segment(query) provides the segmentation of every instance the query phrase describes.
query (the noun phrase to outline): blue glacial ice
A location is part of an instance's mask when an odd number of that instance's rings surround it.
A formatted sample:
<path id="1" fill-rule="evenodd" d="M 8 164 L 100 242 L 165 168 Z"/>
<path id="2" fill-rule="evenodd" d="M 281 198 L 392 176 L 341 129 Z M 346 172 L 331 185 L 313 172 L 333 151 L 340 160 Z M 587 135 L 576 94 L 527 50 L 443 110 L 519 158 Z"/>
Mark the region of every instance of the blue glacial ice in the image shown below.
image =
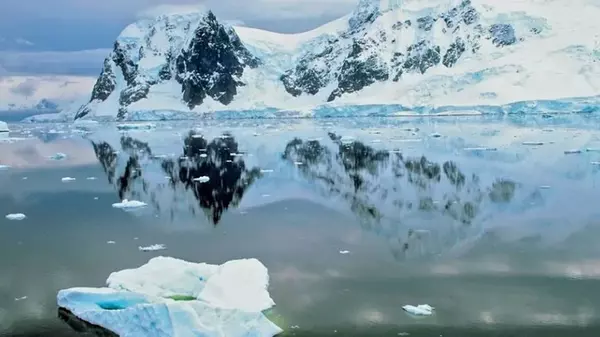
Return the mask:
<path id="1" fill-rule="evenodd" d="M 122 337 L 173 337 L 199 336 L 212 337 L 275 336 L 283 331 L 262 313 L 275 305 L 267 290 L 269 279 L 267 268 L 259 261 L 255 259 L 232 260 L 221 265 L 213 265 L 202 263 L 194 263 L 168 257 L 155 257 L 142 267 L 114 272 L 107 278 L 107 288 L 72 288 L 59 291 L 57 298 L 58 306 L 68 310 L 80 319 L 111 331 Z"/>

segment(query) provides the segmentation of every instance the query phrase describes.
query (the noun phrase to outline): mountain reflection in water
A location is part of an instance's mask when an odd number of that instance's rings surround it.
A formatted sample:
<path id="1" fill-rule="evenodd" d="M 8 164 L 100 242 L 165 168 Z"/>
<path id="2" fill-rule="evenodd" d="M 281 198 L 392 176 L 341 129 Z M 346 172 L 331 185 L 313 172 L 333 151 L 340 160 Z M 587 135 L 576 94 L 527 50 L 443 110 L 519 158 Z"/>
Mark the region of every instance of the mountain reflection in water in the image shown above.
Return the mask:
<path id="1" fill-rule="evenodd" d="M 455 161 L 434 162 L 426 157 L 407 157 L 397 150 L 376 149 L 356 140 L 346 140 L 334 133 L 329 133 L 324 141 L 295 138 L 288 142 L 280 152 L 274 151 L 271 156 L 288 164 L 292 172 L 299 172 L 304 184 L 318 187 L 322 195 L 330 199 L 341 199 L 359 219 L 364 229 L 386 239 L 397 260 L 440 254 L 476 238 L 483 233 L 479 225 L 493 205 L 507 205 L 513 202 L 520 184 L 508 179 L 496 179 L 484 184 L 477 174 L 466 174 Z M 246 191 L 262 177 L 259 167 L 248 168 L 238 143 L 230 132 L 210 140 L 194 131 L 189 131 L 183 142 L 181 154 L 166 156 L 156 155 L 147 143 L 128 136 L 121 136 L 119 145 L 122 151 L 118 152 L 107 142 L 93 142 L 94 150 L 111 184 L 116 185 L 120 199 L 137 199 L 151 203 L 157 211 L 166 210 L 173 219 L 183 204 L 194 215 L 199 207 L 215 227 L 219 223 L 225 211 L 233 207 L 238 207 Z M 197 181 L 201 176 L 208 180 L 204 182 Z"/>
<path id="2" fill-rule="evenodd" d="M 346 141 L 334 133 L 328 133 L 330 144 L 316 140 L 303 140 L 296 138 L 288 143 L 282 156 L 284 160 L 294 164 L 304 177 L 320 186 L 323 193 L 329 197 L 340 197 L 348 203 L 352 212 L 362 219 L 364 226 L 385 236 L 390 239 L 395 257 L 402 260 L 408 254 L 412 244 L 422 240 L 424 232 L 416 230 L 408 226 L 405 233 L 399 232 L 408 215 L 421 213 L 438 213 L 458 223 L 459 237 L 462 229 L 468 230 L 486 203 L 510 203 L 518 186 L 514 181 L 500 178 L 487 187 L 482 187 L 479 177 L 475 174 L 469 176 L 461 171 L 456 162 L 448 161 L 440 164 L 429 160 L 424 156 L 416 158 L 404 157 L 400 151 L 377 150 L 359 141 Z M 392 207 L 386 211 L 379 209 L 386 204 Z M 388 223 L 381 224 L 385 217 Z M 436 242 L 435 246 L 439 246 L 440 242 Z"/>
<path id="3" fill-rule="evenodd" d="M 157 210 L 161 210 L 161 203 L 158 195 L 163 188 L 149 190 L 150 181 L 146 180 L 144 176 L 144 168 L 141 162 L 146 161 L 159 162 L 163 172 L 168 182 L 159 186 L 168 186 L 176 193 L 179 188 L 192 192 L 199 206 L 209 218 L 214 225 L 218 224 L 224 211 L 231 207 L 237 207 L 248 187 L 261 177 L 261 171 L 257 168 L 247 169 L 244 160 L 239 154 L 238 144 L 232 135 L 227 134 L 209 141 L 192 130 L 185 139 L 181 155 L 177 159 L 155 156 L 147 143 L 125 136 L 120 139 L 121 147 L 127 157 L 127 162 L 122 173 L 117 177 L 117 163 L 121 154 L 116 152 L 107 142 L 93 142 L 93 147 L 97 157 L 107 175 L 109 183 L 116 185 L 120 199 L 135 198 L 145 199 L 149 196 L 152 203 Z M 209 181 L 201 182 L 195 180 L 200 177 L 208 177 Z M 170 209 L 171 217 L 174 217 L 175 209 Z M 190 211 L 195 214 L 196 208 L 190 206 Z"/>

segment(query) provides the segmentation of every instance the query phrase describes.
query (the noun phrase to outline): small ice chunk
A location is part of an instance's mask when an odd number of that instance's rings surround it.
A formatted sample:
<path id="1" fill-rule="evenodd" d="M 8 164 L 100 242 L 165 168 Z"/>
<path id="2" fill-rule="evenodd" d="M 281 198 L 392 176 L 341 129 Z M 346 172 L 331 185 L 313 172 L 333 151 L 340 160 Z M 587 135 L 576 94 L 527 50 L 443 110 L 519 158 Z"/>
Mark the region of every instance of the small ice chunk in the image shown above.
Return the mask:
<path id="1" fill-rule="evenodd" d="M 473 152 L 485 152 L 489 151 L 490 152 L 497 151 L 497 148 L 493 147 L 471 147 L 467 148 L 464 148 L 464 151 Z"/>
<path id="2" fill-rule="evenodd" d="M 87 177 L 86 180 L 91 180 L 89 181 L 96 180 L 98 179 L 95 177 Z"/>
<path id="3" fill-rule="evenodd" d="M 9 132 L 9 130 L 8 126 L 6 122 L 0 121 L 0 132 Z"/>
<path id="4" fill-rule="evenodd" d="M 435 132 L 431 134 L 430 133 L 430 137 L 435 138 L 439 138 L 443 136 L 439 133 Z"/>
<path id="5" fill-rule="evenodd" d="M 298 161 L 297 161 L 293 163 L 297 166 L 303 165 L 303 163 Z"/>
<path id="6" fill-rule="evenodd" d="M 15 298 L 15 301 L 20 301 L 24 300 L 28 298 L 27 296 L 23 296 L 21 297 Z"/>
<path id="7" fill-rule="evenodd" d="M 205 158 L 209 156 L 205 153 L 204 153 L 200 154 L 201 159 L 202 158 Z"/>
<path id="8" fill-rule="evenodd" d="M 600 166 L 600 161 L 593 161 L 592 160 L 591 165 L 595 165 Z"/>
<path id="9" fill-rule="evenodd" d="M 522 142 L 522 145 L 531 146 L 539 146 L 544 145 L 544 142 L 532 141 L 525 141 L 527 142 Z"/>
<path id="10" fill-rule="evenodd" d="M 10 168 L 10 166 L 6 165 L 4 165 L 0 164 L 0 170 L 6 170 Z"/>
<path id="11" fill-rule="evenodd" d="M 114 203 L 113 202 L 112 207 L 120 209 L 132 209 L 139 208 L 147 206 L 147 204 L 143 202 L 135 200 L 131 200 L 125 199 L 122 202 L 118 203 Z"/>
<path id="12" fill-rule="evenodd" d="M 348 254 L 351 252 L 347 250 L 340 250 L 339 253 L 343 255 Z"/>
<path id="13" fill-rule="evenodd" d="M 564 151 L 564 154 L 568 155 L 569 154 L 581 154 L 582 152 L 581 150 L 577 149 L 571 149 L 573 150 L 568 150 Z"/>
<path id="14" fill-rule="evenodd" d="M 166 245 L 162 244 L 152 244 L 154 245 L 146 246 L 139 246 L 138 249 L 145 252 L 154 251 L 164 250 L 166 249 Z"/>
<path id="15" fill-rule="evenodd" d="M 549 189 L 552 187 L 548 185 L 542 185 L 538 187 L 541 189 Z"/>
<path id="16" fill-rule="evenodd" d="M 60 180 L 63 182 L 71 182 L 76 180 L 76 178 L 68 177 L 64 177 Z"/>
<path id="17" fill-rule="evenodd" d="M 208 176 L 202 176 L 200 177 L 194 178 L 193 181 L 201 183 L 205 183 L 211 180 L 210 179 Z"/>
<path id="18" fill-rule="evenodd" d="M 271 173 L 275 171 L 271 169 L 270 169 L 261 169 L 260 172 L 263 173 Z"/>
<path id="19" fill-rule="evenodd" d="M 22 213 L 13 213 L 15 214 L 10 214 L 6 215 L 6 219 L 16 221 L 20 221 L 25 219 L 26 217 L 26 215 Z"/>
<path id="20" fill-rule="evenodd" d="M 413 315 L 422 316 L 429 316 L 433 314 L 434 308 L 427 304 L 424 304 L 416 306 L 410 305 L 406 305 L 402 307 L 405 311 Z"/>
<path id="21" fill-rule="evenodd" d="M 107 241 L 107 244 L 116 244 L 116 242 L 111 240 L 112 241 Z"/>
<path id="22" fill-rule="evenodd" d="M 49 157 L 49 159 L 59 161 L 59 160 L 63 160 L 67 158 L 67 155 L 64 153 L 59 152 Z"/>

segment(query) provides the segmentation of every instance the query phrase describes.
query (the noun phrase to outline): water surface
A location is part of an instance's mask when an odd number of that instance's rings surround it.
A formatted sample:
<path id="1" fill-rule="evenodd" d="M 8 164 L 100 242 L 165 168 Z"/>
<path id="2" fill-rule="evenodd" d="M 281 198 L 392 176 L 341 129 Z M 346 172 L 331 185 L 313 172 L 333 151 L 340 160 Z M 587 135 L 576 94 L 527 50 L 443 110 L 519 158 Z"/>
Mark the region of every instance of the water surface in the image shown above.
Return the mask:
<path id="1" fill-rule="evenodd" d="M 552 117 L 515 116 L 507 117 L 447 117 L 443 118 L 207 121 L 159 123 L 151 130 L 120 131 L 114 124 L 83 128 L 63 124 L 11 125 L 11 137 L 0 141 L 0 164 L 11 166 L 0 173 L 0 336 L 78 336 L 57 317 L 56 294 L 59 289 L 77 286 L 102 286 L 111 271 L 140 266 L 154 256 L 167 255 L 198 262 L 220 263 L 235 258 L 257 257 L 269 268 L 275 309 L 287 334 L 299 336 L 396 336 L 408 333 L 413 336 L 598 336 L 600 304 L 600 249 L 595 240 L 598 234 L 598 168 L 600 141 L 597 121 L 591 116 Z M 416 320 L 402 311 L 402 305 L 427 303 L 436 307 L 436 315 Z M 124 198 L 142 200 L 150 205 L 140 212 L 125 212 L 110 206 Z M 165 251 L 142 252 L 137 247 L 165 243 Z M 3 217 L 10 213 L 26 213 L 25 221 L 9 221 Z M 68 155 L 63 161 L 48 159 L 59 151 Z M 209 175 L 210 181 L 199 185 L 192 178 Z M 75 181 L 61 182 L 62 177 L 74 177 Z"/>

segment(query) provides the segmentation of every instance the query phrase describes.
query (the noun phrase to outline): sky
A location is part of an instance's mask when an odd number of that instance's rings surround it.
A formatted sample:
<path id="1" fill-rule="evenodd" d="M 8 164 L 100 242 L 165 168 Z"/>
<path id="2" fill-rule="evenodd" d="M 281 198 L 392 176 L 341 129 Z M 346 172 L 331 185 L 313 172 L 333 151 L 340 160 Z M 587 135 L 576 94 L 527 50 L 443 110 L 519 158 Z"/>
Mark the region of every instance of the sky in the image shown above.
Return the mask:
<path id="1" fill-rule="evenodd" d="M 200 2 L 196 0 L 0 0 L 2 4 L 0 12 L 0 76 L 19 74 L 36 75 L 83 75 L 96 76 L 104 58 L 119 32 L 128 24 L 141 17 L 169 11 L 196 8 L 207 8 L 212 10 L 221 21 L 287 33 L 305 31 L 316 27 L 338 17 L 348 14 L 356 4 L 358 0 L 207 0 Z"/>

